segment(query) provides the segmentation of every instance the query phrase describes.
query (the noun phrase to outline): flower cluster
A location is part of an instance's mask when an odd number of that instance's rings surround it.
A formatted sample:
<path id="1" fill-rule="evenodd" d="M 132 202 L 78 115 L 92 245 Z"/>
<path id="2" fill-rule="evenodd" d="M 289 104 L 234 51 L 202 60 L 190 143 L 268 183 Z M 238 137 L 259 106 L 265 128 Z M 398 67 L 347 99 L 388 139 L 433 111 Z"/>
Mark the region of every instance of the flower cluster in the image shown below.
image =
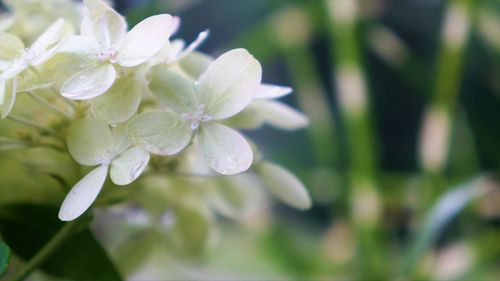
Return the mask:
<path id="1" fill-rule="evenodd" d="M 70 190 L 61 206 L 59 218 L 64 221 L 74 220 L 84 213 L 96 199 L 108 176 L 115 185 L 129 185 L 146 171 L 158 172 L 148 164 L 155 157 L 165 157 L 180 162 L 173 169 L 183 169 L 187 174 L 194 173 L 212 176 L 231 176 L 246 172 L 254 173 L 262 184 L 280 199 L 298 208 L 304 209 L 310 207 L 310 199 L 302 183 L 286 169 L 261 159 L 256 150 L 237 129 L 255 129 L 266 123 L 287 130 L 298 129 L 307 126 L 308 120 L 303 114 L 276 100 L 292 92 L 290 88 L 262 83 L 262 71 L 260 63 L 245 49 L 230 50 L 215 59 L 196 50 L 207 37 L 208 31 L 201 32 L 197 39 L 187 46 L 181 39 L 171 39 L 180 26 L 180 18 L 166 14 L 157 15 L 145 19 L 129 30 L 123 16 L 102 0 L 85 0 L 82 8 L 57 18 L 38 36 L 38 30 L 29 31 L 19 23 L 27 4 L 21 6 L 18 1 L 8 1 L 12 13 L 0 20 L 0 106 L 2 118 L 20 119 L 12 116 L 17 111 L 16 100 L 20 94 L 28 94 L 43 105 L 65 118 L 67 126 L 45 129 L 63 139 L 65 149 L 77 163 L 94 168 Z M 47 91 L 57 92 L 57 101 L 49 101 L 42 95 Z M 36 119 L 29 124 L 43 122 Z M 37 1 L 51 3 L 61 1 Z"/>

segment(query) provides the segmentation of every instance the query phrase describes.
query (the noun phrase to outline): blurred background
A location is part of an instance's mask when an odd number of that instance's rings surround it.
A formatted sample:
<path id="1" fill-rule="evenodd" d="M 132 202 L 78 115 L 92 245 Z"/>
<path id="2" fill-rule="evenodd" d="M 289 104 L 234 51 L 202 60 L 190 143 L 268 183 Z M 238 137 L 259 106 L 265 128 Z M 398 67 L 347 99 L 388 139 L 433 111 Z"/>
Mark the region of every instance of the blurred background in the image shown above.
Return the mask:
<path id="1" fill-rule="evenodd" d="M 203 30 L 210 29 L 210 37 L 199 50 L 216 56 L 231 48 L 247 48 L 263 65 L 265 83 L 293 86 L 295 93 L 284 100 L 309 116 L 312 125 L 307 129 L 293 132 L 281 131 L 269 127 L 246 133 L 260 146 L 265 157 L 290 169 L 307 185 L 315 205 L 307 212 L 296 211 L 275 201 L 261 203 L 239 222 L 218 218 L 217 234 L 200 259 L 178 261 L 162 252 L 141 254 L 149 242 L 147 236 L 134 236 L 138 246 L 112 254 L 122 268 L 132 268 L 130 280 L 480 280 L 500 280 L 500 184 L 496 175 L 500 164 L 500 2 L 496 0 L 251 0 L 116 0 L 115 8 L 127 17 L 130 26 L 153 14 L 170 13 L 182 17 L 181 29 L 176 36 L 190 42 Z M 121 212 L 104 212 L 94 223 L 94 230 L 105 245 L 111 245 L 118 234 L 141 228 L 145 220 L 138 210 L 113 229 L 110 222 L 120 221 Z M 169 217 L 164 216 L 162 222 L 168 225 Z"/>

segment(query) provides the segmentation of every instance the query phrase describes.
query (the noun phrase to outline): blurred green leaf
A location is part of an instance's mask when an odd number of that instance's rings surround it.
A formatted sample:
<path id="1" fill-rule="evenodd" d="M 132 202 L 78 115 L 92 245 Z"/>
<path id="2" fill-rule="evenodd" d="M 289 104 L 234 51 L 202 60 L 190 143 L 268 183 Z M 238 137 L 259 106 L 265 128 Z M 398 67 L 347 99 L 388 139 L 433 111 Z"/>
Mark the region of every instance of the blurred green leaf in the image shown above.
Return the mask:
<path id="1" fill-rule="evenodd" d="M 66 241 L 45 261 L 41 264 L 40 269 L 52 275 L 62 278 L 77 281 L 120 281 L 122 279 L 102 247 L 95 239 L 89 230 L 78 231 Z M 21 258 L 28 261 L 59 231 L 63 224 L 57 217 L 57 208 L 50 206 L 19 204 L 0 207 L 0 229 L 2 236 L 11 247 L 13 252 Z"/>
<path id="2" fill-rule="evenodd" d="M 403 267 L 402 276 L 411 276 L 422 257 L 431 247 L 450 221 L 471 202 L 480 197 L 488 193 L 494 185 L 492 179 L 487 176 L 480 176 L 469 181 L 452 189 L 440 197 L 428 214 L 420 227 L 414 240 L 409 253 Z"/>
<path id="3" fill-rule="evenodd" d="M 11 254 L 10 249 L 5 243 L 1 242 L 0 243 L 0 276 L 6 271 L 9 263 L 10 257 Z"/>

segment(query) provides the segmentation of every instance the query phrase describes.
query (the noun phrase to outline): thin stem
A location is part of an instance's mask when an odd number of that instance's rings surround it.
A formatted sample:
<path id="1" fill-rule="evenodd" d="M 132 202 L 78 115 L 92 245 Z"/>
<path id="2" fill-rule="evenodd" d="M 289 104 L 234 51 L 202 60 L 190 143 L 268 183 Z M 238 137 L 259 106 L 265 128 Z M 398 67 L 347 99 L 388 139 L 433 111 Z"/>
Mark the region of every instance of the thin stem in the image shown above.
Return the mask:
<path id="1" fill-rule="evenodd" d="M 10 115 L 6 118 L 17 123 L 27 126 L 32 127 L 44 132 L 49 133 L 58 138 L 59 139 L 63 139 L 63 137 L 57 132 L 52 129 L 44 127 L 33 122 L 22 118 L 13 116 L 14 115 Z"/>
<path id="2" fill-rule="evenodd" d="M 61 110 L 44 99 L 36 95 L 31 92 L 27 92 L 27 93 L 30 97 L 38 102 L 44 106 L 57 113 L 65 117 L 66 118 L 73 118 L 72 116 L 65 112 Z"/>
<path id="3" fill-rule="evenodd" d="M 71 236 L 78 225 L 78 221 L 74 221 L 65 224 L 46 245 L 43 246 L 41 250 L 32 257 L 24 266 L 10 281 L 20 281 L 24 280 L 46 260 Z"/>

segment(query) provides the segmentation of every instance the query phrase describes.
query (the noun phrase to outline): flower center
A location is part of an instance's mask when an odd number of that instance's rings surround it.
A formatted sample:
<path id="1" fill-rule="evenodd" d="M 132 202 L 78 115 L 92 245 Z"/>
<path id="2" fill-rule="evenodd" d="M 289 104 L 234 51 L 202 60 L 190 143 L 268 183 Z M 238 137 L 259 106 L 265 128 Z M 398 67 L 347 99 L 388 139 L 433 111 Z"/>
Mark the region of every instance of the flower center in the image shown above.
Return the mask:
<path id="1" fill-rule="evenodd" d="M 31 65 L 33 60 L 35 59 L 35 55 L 30 49 L 26 48 L 14 59 L 14 64 L 18 66 L 27 67 Z"/>
<path id="2" fill-rule="evenodd" d="M 208 122 L 212 120 L 214 118 L 211 116 L 206 114 L 206 108 L 204 104 L 203 104 L 199 106 L 199 108 L 193 113 L 184 113 L 182 114 L 182 118 L 186 121 L 190 123 L 190 126 L 192 130 L 197 130 L 199 127 L 201 122 Z"/>
<path id="3" fill-rule="evenodd" d="M 96 59 L 102 62 L 106 62 L 108 61 L 112 63 L 114 63 L 116 62 L 115 57 L 116 59 L 117 52 L 116 48 L 112 47 L 108 47 L 97 51 L 97 52 L 95 55 Z"/>

